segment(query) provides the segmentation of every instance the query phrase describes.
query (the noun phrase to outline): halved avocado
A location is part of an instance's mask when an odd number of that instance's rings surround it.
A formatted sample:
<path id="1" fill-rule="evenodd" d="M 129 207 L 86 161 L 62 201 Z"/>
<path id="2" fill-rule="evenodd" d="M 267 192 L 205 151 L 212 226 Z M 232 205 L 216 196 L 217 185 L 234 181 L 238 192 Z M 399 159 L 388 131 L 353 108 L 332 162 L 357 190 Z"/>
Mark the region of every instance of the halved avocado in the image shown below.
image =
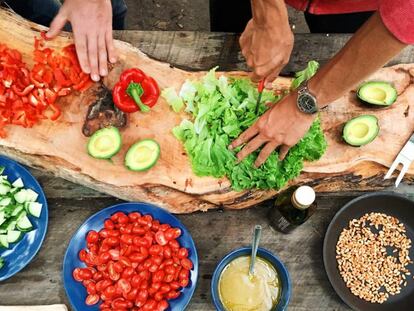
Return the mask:
<path id="1" fill-rule="evenodd" d="M 343 138 L 349 145 L 356 146 L 362 146 L 367 144 L 373 141 L 377 136 L 379 132 L 379 126 L 377 117 L 373 115 L 361 115 L 350 120 L 346 123 L 343 132 Z"/>
<path id="2" fill-rule="evenodd" d="M 371 81 L 372 82 L 367 82 L 363 84 L 358 88 L 357 95 L 360 100 L 364 102 L 372 105 L 385 106 L 389 106 L 396 101 L 398 95 L 396 90 L 393 85 L 387 82 L 375 81 L 377 82 Z"/>
<path id="3" fill-rule="evenodd" d="M 158 159 L 160 155 L 160 148 L 159 144 L 155 141 L 151 139 L 146 139 L 141 141 L 137 142 L 130 147 L 126 155 L 125 160 L 125 166 L 129 169 L 135 171 L 145 171 L 149 169 L 154 166 Z"/>
<path id="4" fill-rule="evenodd" d="M 109 159 L 119 152 L 121 148 L 122 141 L 120 133 L 117 127 L 109 127 L 108 128 L 104 128 L 97 131 L 91 136 L 88 142 L 87 148 L 88 152 L 92 157 L 100 159 Z"/>

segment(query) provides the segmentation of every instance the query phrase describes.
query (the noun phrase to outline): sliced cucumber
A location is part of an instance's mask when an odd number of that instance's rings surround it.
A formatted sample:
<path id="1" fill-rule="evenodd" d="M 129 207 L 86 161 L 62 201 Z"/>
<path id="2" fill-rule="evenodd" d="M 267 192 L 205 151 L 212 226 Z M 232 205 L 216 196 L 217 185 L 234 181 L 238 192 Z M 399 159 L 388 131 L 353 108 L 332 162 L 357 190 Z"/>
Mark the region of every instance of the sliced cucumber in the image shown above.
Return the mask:
<path id="1" fill-rule="evenodd" d="M 5 263 L 4 259 L 1 257 L 0 258 L 0 270 L 4 267 Z"/>
<path id="2" fill-rule="evenodd" d="M 31 202 L 35 202 L 37 200 L 38 196 L 38 194 L 34 191 L 32 189 L 28 189 L 26 190 L 26 194 L 27 198 L 26 196 L 27 201 Z"/>
<path id="3" fill-rule="evenodd" d="M 0 174 L 2 174 L 4 172 L 5 168 L 4 166 L 0 166 Z"/>
<path id="4" fill-rule="evenodd" d="M 29 214 L 37 218 L 39 218 L 41 214 L 42 210 L 42 204 L 37 202 L 30 202 L 28 205 L 28 206 L 27 210 Z"/>
<path id="5" fill-rule="evenodd" d="M 1 212 L 0 213 L 0 225 L 1 225 L 6 221 L 5 214 L 3 211 Z"/>
<path id="6" fill-rule="evenodd" d="M 5 248 L 9 248 L 9 243 L 7 239 L 7 235 L 3 234 L 5 235 L 0 235 L 0 247 Z"/>
<path id="7" fill-rule="evenodd" d="M 21 178 L 19 178 L 13 182 L 12 185 L 15 188 L 23 188 L 24 186 L 24 184 Z"/>
<path id="8" fill-rule="evenodd" d="M 0 184 L 0 195 L 6 195 L 10 190 L 12 188 L 8 185 L 4 184 Z"/>
<path id="9" fill-rule="evenodd" d="M 15 220 L 11 220 L 8 224 L 6 228 L 7 233 L 8 231 L 12 231 L 15 230 L 17 221 Z"/>
<path id="10" fill-rule="evenodd" d="M 24 203 L 24 202 L 28 201 L 27 198 L 27 191 L 24 189 L 21 190 L 14 195 L 14 200 L 15 198 L 16 202 L 20 203 Z"/>
<path id="11" fill-rule="evenodd" d="M 10 244 L 18 242 L 21 238 L 23 234 L 22 233 L 21 231 L 13 230 L 9 230 L 7 234 L 7 240 Z"/>
<path id="12" fill-rule="evenodd" d="M 17 205 L 14 209 L 11 214 L 11 217 L 15 217 L 16 216 L 23 210 L 24 210 L 24 209 L 23 205 Z"/>
<path id="13" fill-rule="evenodd" d="M 6 197 L 0 200 L 0 206 L 9 206 L 7 205 L 11 204 L 12 200 L 10 197 Z"/>
<path id="14" fill-rule="evenodd" d="M 27 232 L 32 230 L 33 228 L 33 226 L 29 219 L 25 214 L 22 218 L 21 216 L 20 218 L 17 222 L 16 227 L 17 229 L 23 232 Z"/>

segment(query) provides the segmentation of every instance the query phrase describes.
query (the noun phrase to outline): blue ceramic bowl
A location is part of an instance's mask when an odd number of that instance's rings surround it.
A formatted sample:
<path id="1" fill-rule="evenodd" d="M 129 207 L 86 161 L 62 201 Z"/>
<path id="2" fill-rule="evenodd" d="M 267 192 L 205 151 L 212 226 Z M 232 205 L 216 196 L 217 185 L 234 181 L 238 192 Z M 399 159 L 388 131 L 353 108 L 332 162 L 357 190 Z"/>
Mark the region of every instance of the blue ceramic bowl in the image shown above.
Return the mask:
<path id="1" fill-rule="evenodd" d="M 198 256 L 194 242 L 189 232 L 177 218 L 163 209 L 153 205 L 144 203 L 122 203 L 106 208 L 91 216 L 77 231 L 72 238 L 66 252 L 63 263 L 63 281 L 67 296 L 72 306 L 75 311 L 99 311 L 99 304 L 92 306 L 86 306 L 85 301 L 87 294 L 86 290 L 82 284 L 75 281 L 72 275 L 73 270 L 77 267 L 85 267 L 85 264 L 79 260 L 78 255 L 79 251 L 86 247 L 86 234 L 91 230 L 98 231 L 103 228 L 104 220 L 119 211 L 126 213 L 139 212 L 144 215 L 149 214 L 155 219 L 159 220 L 160 222 L 169 224 L 173 227 L 181 228 L 182 234 L 178 239 L 181 246 L 189 249 L 189 258 L 193 263 L 193 269 L 190 276 L 190 282 L 189 286 L 181 290 L 181 295 L 176 299 L 169 301 L 170 306 L 166 311 L 180 311 L 185 310 L 195 290 L 198 276 Z"/>
<path id="2" fill-rule="evenodd" d="M 43 204 L 42 212 L 39 218 L 28 216 L 33 225 L 34 229 L 23 236 L 22 240 L 17 243 L 11 245 L 9 249 L 0 249 L 0 256 L 4 258 L 6 264 L 0 271 L 0 281 L 6 280 L 22 270 L 25 266 L 31 262 L 39 250 L 44 240 L 47 231 L 48 221 L 48 208 L 46 198 L 41 187 L 37 181 L 28 170 L 18 163 L 4 156 L 0 156 L 0 165 L 5 167 L 3 174 L 8 176 L 8 180 L 12 182 L 19 178 L 23 180 L 25 189 L 29 188 L 38 193 L 38 197 L 37 202 Z"/>
<path id="3" fill-rule="evenodd" d="M 258 252 L 258 256 L 266 260 L 272 264 L 276 268 L 281 282 L 282 288 L 280 299 L 278 303 L 271 311 L 282 311 L 286 310 L 288 305 L 291 294 L 291 283 L 290 278 L 288 272 L 286 268 L 280 260 L 280 259 L 267 250 L 259 247 Z M 224 268 L 232 261 L 238 257 L 242 256 L 251 255 L 251 247 L 244 247 L 233 251 L 224 257 L 219 263 L 217 267 L 214 272 L 211 283 L 212 300 L 215 306 L 218 311 L 225 311 L 224 307 L 220 300 L 219 295 L 218 289 L 219 279 Z"/>

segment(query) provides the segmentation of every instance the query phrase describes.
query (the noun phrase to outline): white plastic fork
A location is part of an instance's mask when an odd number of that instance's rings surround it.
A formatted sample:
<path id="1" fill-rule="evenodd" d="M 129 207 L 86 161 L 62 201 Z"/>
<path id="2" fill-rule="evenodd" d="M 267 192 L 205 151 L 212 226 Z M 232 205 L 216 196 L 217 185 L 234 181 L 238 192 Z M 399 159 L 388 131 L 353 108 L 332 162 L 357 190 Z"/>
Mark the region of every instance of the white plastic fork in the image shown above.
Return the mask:
<path id="1" fill-rule="evenodd" d="M 404 176 L 407 172 L 411 164 L 414 159 L 414 134 L 412 134 L 412 135 L 395 159 L 387 173 L 384 177 L 384 179 L 390 179 L 393 173 L 401 163 L 402 167 L 398 176 L 395 182 L 395 187 L 398 187 Z"/>

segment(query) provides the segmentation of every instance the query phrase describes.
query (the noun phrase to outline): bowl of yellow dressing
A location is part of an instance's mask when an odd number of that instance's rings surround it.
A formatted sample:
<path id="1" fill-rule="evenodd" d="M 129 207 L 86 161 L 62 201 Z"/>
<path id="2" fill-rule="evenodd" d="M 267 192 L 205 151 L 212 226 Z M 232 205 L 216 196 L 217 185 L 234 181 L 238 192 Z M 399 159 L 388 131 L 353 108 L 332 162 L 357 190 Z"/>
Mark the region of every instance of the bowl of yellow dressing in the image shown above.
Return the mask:
<path id="1" fill-rule="evenodd" d="M 277 256 L 262 248 L 258 249 L 254 276 L 249 276 L 248 272 L 250 263 L 251 247 L 245 247 L 231 252 L 220 261 L 213 275 L 211 284 L 212 298 L 214 304 L 217 310 L 222 311 L 282 311 L 286 310 L 291 294 L 291 284 L 289 275 L 286 268 Z"/>

